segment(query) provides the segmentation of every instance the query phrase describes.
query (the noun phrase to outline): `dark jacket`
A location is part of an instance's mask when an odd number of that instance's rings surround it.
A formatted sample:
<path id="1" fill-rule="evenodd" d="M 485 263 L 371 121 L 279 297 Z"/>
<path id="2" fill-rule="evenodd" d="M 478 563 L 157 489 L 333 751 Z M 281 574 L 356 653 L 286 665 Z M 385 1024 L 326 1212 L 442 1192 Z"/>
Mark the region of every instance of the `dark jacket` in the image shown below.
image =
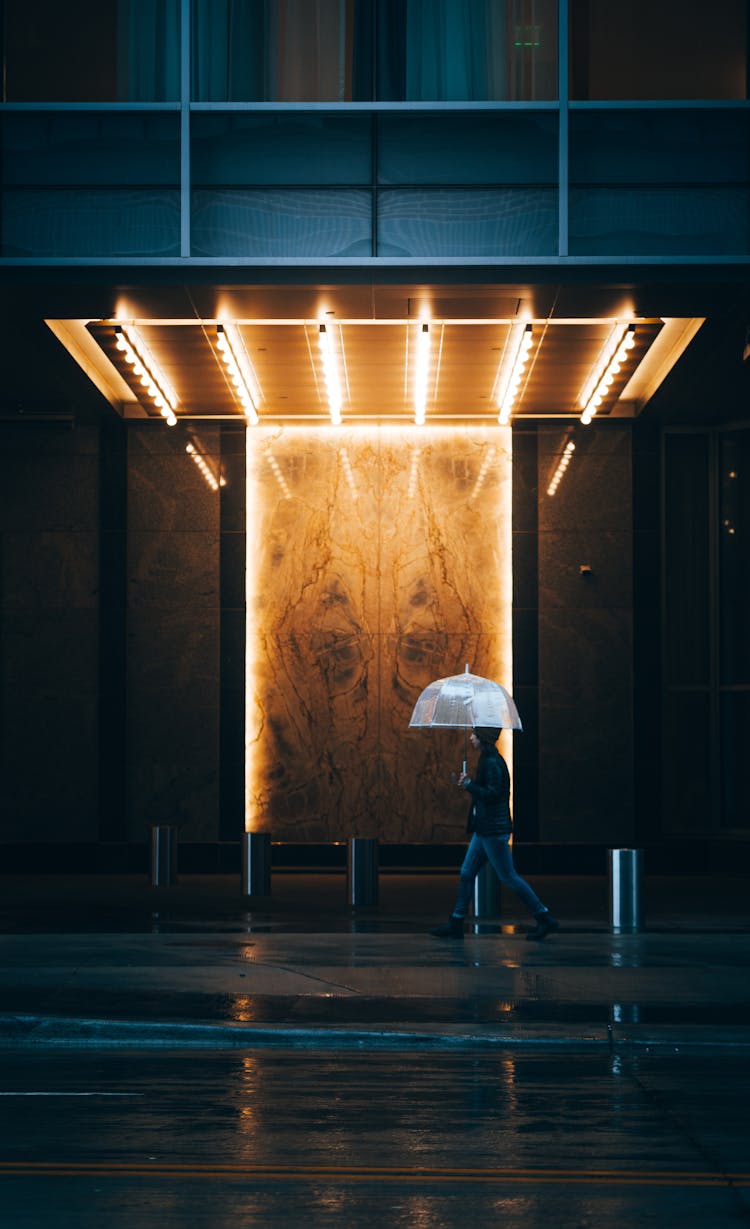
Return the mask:
<path id="1" fill-rule="evenodd" d="M 483 743 L 474 777 L 464 782 L 463 788 L 472 795 L 467 824 L 467 832 L 485 836 L 503 836 L 511 833 L 512 825 L 509 802 L 510 790 L 510 778 L 507 765 L 495 746 Z"/>

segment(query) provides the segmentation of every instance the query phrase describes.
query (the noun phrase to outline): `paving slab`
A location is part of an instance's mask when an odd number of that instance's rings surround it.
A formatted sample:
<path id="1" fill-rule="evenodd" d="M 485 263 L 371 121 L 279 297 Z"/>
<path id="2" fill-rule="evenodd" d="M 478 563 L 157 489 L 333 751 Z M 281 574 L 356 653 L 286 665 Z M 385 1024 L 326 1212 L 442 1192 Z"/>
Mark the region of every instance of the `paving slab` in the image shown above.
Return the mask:
<path id="1" fill-rule="evenodd" d="M 527 941 L 523 919 L 507 915 L 469 924 L 463 941 L 433 939 L 428 930 L 440 914 L 425 915 L 426 887 L 420 884 L 420 910 L 410 912 L 408 885 L 390 885 L 391 904 L 362 914 L 331 903 L 332 884 L 319 879 L 306 886 L 291 880 L 279 899 L 248 903 L 220 890 L 228 885 L 183 884 L 181 896 L 160 893 L 156 910 L 152 891 L 141 881 L 91 884 L 59 878 L 45 886 L 36 880 L 5 893 L 0 940 L 0 1045 L 132 1044 L 218 1044 L 333 1045 L 338 1035 L 342 1046 L 569 1045 L 602 1047 L 750 1046 L 750 922 L 740 884 L 712 885 L 711 900 L 733 902 L 727 912 L 678 912 L 685 902 L 660 890 L 662 913 L 637 934 L 615 934 L 600 914 L 598 889 L 582 895 L 579 882 L 568 883 L 569 900 L 562 931 L 541 944 Z M 434 902 L 446 892 L 444 882 L 433 884 Z M 74 923 L 84 915 L 88 925 L 78 932 Z"/>

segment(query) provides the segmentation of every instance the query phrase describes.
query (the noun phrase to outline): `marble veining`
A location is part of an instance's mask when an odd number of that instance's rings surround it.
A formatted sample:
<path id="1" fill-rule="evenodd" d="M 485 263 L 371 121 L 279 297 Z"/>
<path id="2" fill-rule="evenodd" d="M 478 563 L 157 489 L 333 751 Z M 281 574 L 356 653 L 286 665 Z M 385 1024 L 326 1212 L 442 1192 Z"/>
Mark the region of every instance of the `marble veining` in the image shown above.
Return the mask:
<path id="1" fill-rule="evenodd" d="M 408 720 L 420 690 L 438 676 L 460 672 L 468 661 L 473 671 L 502 680 L 510 665 L 510 432 L 501 428 L 340 428 L 325 432 L 291 428 L 250 432 L 248 459 L 248 731 L 247 814 L 253 828 L 270 831 L 275 839 L 310 841 L 373 835 L 390 842 L 460 839 L 464 823 L 464 800 L 445 782 L 464 754 L 464 734 L 408 731 Z"/>

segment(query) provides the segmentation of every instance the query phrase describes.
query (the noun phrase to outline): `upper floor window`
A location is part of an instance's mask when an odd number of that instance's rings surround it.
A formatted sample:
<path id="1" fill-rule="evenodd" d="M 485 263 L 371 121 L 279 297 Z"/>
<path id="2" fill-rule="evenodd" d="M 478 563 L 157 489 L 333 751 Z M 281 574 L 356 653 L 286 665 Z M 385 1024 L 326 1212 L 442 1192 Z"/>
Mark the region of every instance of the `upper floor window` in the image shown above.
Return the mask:
<path id="1" fill-rule="evenodd" d="M 4 0 L 2 33 L 4 80 L 3 101 L 77 102 L 138 101 L 153 102 L 179 100 L 179 54 L 180 0 L 108 0 L 104 4 L 85 0 Z"/>
<path id="2" fill-rule="evenodd" d="M 557 93 L 557 0 L 470 0 L 387 0 L 378 5 L 377 41 L 377 97 L 413 101 L 551 100 Z"/>
<path id="3" fill-rule="evenodd" d="M 199 101 L 344 101 L 368 96 L 371 77 L 370 3 L 356 0 L 192 0 L 192 97 Z"/>
<path id="4" fill-rule="evenodd" d="M 377 100 L 436 101 L 553 99 L 557 91 L 557 0 L 193 0 L 193 98 L 208 101 L 358 101 Z"/>
<path id="5" fill-rule="evenodd" d="M 608 0 L 570 0 L 570 26 L 571 98 L 581 100 L 698 100 L 745 99 L 748 95 L 747 67 L 748 31 L 746 0 L 633 0 L 621 5 Z"/>

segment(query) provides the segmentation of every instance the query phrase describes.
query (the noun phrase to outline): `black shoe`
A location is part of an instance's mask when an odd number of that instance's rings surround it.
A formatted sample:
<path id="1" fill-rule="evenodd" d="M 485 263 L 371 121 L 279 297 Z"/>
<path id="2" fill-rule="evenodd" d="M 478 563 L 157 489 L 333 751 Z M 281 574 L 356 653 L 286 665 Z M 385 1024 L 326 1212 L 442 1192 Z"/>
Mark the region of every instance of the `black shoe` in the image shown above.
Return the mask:
<path id="1" fill-rule="evenodd" d="M 527 933 L 526 938 L 530 940 L 542 941 L 550 934 L 560 930 L 560 923 L 547 911 L 536 916 L 536 925 L 534 929 Z"/>
<path id="2" fill-rule="evenodd" d="M 450 916 L 448 922 L 437 927 L 430 932 L 432 936 L 440 938 L 448 938 L 463 939 L 464 935 L 464 923 L 462 918 Z"/>

